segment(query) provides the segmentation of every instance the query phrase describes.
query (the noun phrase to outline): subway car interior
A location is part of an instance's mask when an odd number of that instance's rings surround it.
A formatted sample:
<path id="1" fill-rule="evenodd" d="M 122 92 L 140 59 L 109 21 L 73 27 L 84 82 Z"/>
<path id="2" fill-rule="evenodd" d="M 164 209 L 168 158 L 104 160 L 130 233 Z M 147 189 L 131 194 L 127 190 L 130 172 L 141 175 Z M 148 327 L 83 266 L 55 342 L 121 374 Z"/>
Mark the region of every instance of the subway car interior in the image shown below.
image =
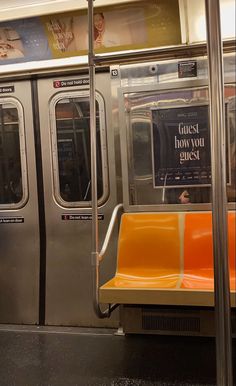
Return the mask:
<path id="1" fill-rule="evenodd" d="M 236 385 L 236 111 L 235 0 L 1 0 L 0 5 L 0 386 L 231 386 Z"/>

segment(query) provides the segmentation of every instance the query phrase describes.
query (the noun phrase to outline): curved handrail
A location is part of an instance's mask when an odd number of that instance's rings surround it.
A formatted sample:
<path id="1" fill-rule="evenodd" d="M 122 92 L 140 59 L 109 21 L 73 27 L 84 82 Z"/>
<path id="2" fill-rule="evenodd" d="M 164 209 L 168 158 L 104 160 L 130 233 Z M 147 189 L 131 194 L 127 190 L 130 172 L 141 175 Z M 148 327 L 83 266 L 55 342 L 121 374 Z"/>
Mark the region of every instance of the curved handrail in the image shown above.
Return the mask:
<path id="1" fill-rule="evenodd" d="M 118 213 L 122 208 L 123 210 L 123 204 L 119 204 L 114 208 L 110 221 L 105 238 L 100 252 L 99 253 L 99 261 L 103 261 L 102 260 L 105 254 L 110 241 L 115 224 Z"/>
<path id="2" fill-rule="evenodd" d="M 99 318 L 109 318 L 111 314 L 111 312 L 120 304 L 109 304 L 108 308 L 106 310 L 102 311 L 100 307 L 99 300 L 99 276 L 100 278 L 99 266 L 100 262 L 103 258 L 105 254 L 110 241 L 111 237 L 119 211 L 123 208 L 123 204 L 118 204 L 114 209 L 112 213 L 110 221 L 104 241 L 100 253 L 93 253 L 92 255 L 93 281 L 93 301 L 94 309 L 96 313 Z"/>
<path id="3" fill-rule="evenodd" d="M 113 310 L 119 306 L 119 304 L 109 304 L 107 309 L 103 310 L 102 311 L 100 307 L 99 296 L 99 264 L 98 264 L 94 266 L 93 267 L 93 304 L 94 310 L 96 314 L 99 318 L 109 318 Z"/>

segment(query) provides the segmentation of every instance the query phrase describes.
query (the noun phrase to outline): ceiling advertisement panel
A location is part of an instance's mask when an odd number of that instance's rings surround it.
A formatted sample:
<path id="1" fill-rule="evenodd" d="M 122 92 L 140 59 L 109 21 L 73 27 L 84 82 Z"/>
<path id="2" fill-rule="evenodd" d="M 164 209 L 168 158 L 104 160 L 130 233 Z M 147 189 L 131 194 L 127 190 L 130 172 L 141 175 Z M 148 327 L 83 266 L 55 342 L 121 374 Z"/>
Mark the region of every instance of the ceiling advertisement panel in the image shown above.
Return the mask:
<path id="1" fill-rule="evenodd" d="M 181 44 L 181 39 L 180 22 L 178 0 L 149 0 L 148 2 L 142 1 L 97 8 L 94 11 L 94 45 L 96 53 L 101 53 L 148 48 Z M 88 38 L 87 15 L 85 10 L 81 10 L 72 12 L 27 19 L 17 20 L 0 23 L 0 65 L 5 64 L 44 60 L 86 55 L 88 51 Z"/>

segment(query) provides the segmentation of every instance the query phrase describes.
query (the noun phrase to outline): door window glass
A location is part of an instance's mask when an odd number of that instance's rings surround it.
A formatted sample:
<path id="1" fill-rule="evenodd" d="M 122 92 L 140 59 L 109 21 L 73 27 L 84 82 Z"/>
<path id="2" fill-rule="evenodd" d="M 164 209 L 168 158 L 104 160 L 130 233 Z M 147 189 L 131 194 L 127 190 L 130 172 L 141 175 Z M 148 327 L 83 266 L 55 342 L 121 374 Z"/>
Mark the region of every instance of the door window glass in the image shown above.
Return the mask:
<path id="1" fill-rule="evenodd" d="M 22 174 L 21 165 L 20 136 L 19 132 L 20 130 L 20 122 L 17 107 L 12 103 L 0 103 L 0 205 L 16 204 L 21 202 L 23 198 Z"/>
<path id="2" fill-rule="evenodd" d="M 56 159 L 53 161 L 57 163 L 55 179 L 56 183 L 55 189 L 57 198 L 67 206 L 87 206 L 89 201 L 91 201 L 91 194 L 90 139 L 89 96 L 70 97 L 60 98 L 55 104 L 56 132 L 55 144 L 56 148 Z M 101 107 L 102 102 L 96 101 L 96 119 L 97 141 L 97 184 L 98 198 L 102 199 L 107 192 L 107 178 L 106 173 L 107 169 L 106 162 L 106 147 L 103 111 Z"/>

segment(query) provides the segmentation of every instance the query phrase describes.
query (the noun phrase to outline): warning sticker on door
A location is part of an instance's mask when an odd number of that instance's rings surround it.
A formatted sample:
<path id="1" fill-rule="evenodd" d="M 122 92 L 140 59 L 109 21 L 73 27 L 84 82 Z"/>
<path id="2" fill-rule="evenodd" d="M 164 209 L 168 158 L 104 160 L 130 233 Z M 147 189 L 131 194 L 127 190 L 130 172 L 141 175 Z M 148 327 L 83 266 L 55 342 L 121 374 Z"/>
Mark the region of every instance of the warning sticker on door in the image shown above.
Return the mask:
<path id="1" fill-rule="evenodd" d="M 53 81 L 53 87 L 56 88 L 70 87 L 77 86 L 89 85 L 89 78 L 80 78 L 82 79 L 77 79 L 61 80 L 57 80 Z"/>
<path id="2" fill-rule="evenodd" d="M 1 86 L 0 89 L 0 94 L 13 93 L 15 90 L 14 86 L 10 85 L 11 86 Z"/>
<path id="3" fill-rule="evenodd" d="M 63 214 L 62 216 L 61 214 L 61 219 L 64 220 L 68 221 L 73 220 L 82 220 L 86 221 L 88 220 L 92 220 L 92 215 L 90 214 Z M 104 214 L 99 214 L 98 216 L 98 220 L 104 220 Z"/>
<path id="4" fill-rule="evenodd" d="M 5 217 L 0 217 L 0 224 L 4 224 L 19 223 L 24 223 L 24 218 L 20 216 L 16 217 L 7 216 Z"/>

